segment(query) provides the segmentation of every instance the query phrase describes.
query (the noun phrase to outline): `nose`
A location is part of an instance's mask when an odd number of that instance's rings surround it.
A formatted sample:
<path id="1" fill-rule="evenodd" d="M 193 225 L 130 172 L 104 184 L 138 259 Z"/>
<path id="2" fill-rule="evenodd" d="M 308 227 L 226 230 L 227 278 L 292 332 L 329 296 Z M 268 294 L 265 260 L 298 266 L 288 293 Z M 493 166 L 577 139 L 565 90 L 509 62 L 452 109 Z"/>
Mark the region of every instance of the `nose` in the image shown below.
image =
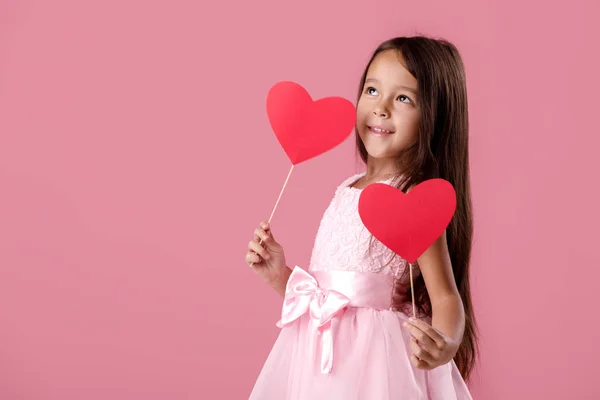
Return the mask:
<path id="1" fill-rule="evenodd" d="M 378 106 L 373 110 L 373 114 L 381 118 L 386 118 L 388 117 L 388 113 L 382 108 Z"/>

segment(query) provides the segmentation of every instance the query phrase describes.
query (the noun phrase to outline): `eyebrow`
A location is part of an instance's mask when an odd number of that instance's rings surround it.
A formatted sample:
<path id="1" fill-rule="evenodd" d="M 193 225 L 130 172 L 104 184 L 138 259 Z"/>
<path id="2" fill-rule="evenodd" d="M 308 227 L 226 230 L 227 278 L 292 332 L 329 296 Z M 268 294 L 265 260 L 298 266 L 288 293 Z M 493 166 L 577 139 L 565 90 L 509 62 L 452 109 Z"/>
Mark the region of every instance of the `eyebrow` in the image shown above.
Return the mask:
<path id="1" fill-rule="evenodd" d="M 418 93 L 417 89 L 405 86 L 399 85 L 396 86 L 396 87 L 404 89 L 408 91 L 410 91 L 416 95 L 418 94 Z M 371 82 L 375 82 L 379 83 L 379 81 L 377 79 L 373 78 L 369 78 L 365 80 L 365 83 Z"/>

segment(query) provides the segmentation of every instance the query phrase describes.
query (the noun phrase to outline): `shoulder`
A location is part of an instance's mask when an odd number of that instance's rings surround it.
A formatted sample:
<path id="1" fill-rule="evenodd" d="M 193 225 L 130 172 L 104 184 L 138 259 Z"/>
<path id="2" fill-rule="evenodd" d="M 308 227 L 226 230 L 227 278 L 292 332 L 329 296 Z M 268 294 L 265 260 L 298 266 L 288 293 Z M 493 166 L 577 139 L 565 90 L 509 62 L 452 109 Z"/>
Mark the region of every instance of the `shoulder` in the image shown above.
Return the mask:
<path id="1" fill-rule="evenodd" d="M 338 191 L 342 189 L 347 187 L 356 181 L 365 174 L 363 173 L 365 172 L 361 173 L 354 174 L 346 178 L 340 183 L 338 185 L 336 191 Z"/>

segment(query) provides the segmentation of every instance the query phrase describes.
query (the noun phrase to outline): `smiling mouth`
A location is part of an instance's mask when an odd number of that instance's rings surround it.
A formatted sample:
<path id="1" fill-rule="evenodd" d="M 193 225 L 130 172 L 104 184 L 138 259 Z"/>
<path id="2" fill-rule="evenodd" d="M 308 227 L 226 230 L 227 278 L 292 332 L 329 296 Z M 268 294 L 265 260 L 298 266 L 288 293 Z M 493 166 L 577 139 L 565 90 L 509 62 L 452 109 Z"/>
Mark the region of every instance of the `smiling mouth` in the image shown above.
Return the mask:
<path id="1" fill-rule="evenodd" d="M 394 133 L 393 131 L 387 130 L 380 127 L 377 127 L 367 126 L 369 130 L 372 134 L 381 136 L 382 135 L 389 135 Z"/>

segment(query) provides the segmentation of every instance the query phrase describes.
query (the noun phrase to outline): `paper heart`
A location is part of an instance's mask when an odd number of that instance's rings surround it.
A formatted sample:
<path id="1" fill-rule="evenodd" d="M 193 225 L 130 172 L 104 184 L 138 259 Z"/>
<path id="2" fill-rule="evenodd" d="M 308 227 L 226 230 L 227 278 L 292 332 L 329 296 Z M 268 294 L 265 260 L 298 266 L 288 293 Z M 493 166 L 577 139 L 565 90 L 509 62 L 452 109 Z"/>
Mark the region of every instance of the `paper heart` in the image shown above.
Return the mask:
<path id="1" fill-rule="evenodd" d="M 367 186 L 361 193 L 358 206 L 360 218 L 367 229 L 384 245 L 410 263 L 414 262 L 440 237 L 452 219 L 456 206 L 456 195 L 453 186 L 447 181 L 443 179 L 431 179 L 418 184 L 407 194 L 396 188 L 387 184 L 377 183 Z"/>
<path id="2" fill-rule="evenodd" d="M 278 140 L 291 162 L 295 165 L 324 153 L 342 143 L 350 134 L 355 125 L 356 113 L 355 107 L 349 100 L 339 97 L 327 97 L 314 101 L 306 90 L 300 85 L 294 82 L 282 81 L 273 86 L 270 90 L 267 97 L 267 111 L 270 123 Z"/>

